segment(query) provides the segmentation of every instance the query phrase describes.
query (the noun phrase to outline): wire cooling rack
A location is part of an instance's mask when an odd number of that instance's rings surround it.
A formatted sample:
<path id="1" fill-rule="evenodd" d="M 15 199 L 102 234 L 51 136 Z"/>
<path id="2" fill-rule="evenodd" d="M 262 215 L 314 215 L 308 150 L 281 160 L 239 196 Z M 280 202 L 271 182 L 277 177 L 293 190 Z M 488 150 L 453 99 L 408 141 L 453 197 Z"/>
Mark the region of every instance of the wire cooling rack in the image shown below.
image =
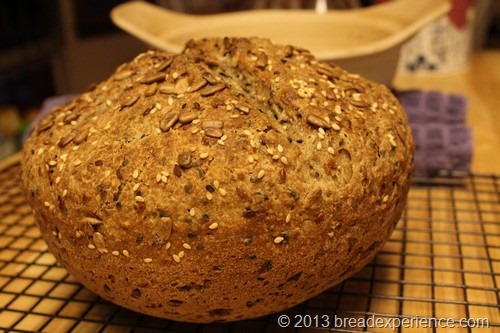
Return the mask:
<path id="1" fill-rule="evenodd" d="M 186 324 L 144 316 L 114 305 L 100 298 L 82 286 L 57 263 L 42 239 L 20 188 L 18 160 L 0 169 L 0 332 L 195 332 L 206 333 L 253 332 L 415 332 L 417 327 L 419 332 L 500 332 L 500 176 L 471 175 L 462 178 L 450 177 L 421 180 L 411 188 L 406 210 L 390 240 L 374 260 L 356 275 L 318 296 L 283 313 L 257 319 L 225 324 L 211 325 Z M 286 329 L 279 326 L 280 315 L 287 315 L 291 324 Z"/>

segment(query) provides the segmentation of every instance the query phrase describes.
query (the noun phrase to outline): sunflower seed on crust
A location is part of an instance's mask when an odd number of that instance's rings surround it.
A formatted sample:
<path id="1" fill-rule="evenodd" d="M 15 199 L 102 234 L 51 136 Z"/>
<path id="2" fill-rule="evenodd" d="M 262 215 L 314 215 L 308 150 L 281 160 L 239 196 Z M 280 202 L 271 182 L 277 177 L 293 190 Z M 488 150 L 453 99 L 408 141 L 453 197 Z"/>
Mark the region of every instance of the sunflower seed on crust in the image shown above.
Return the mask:
<path id="1" fill-rule="evenodd" d="M 168 68 L 171 64 L 174 58 L 172 55 L 171 57 L 169 57 L 162 63 L 158 66 L 157 71 L 160 72 L 161 72 Z"/>
<path id="2" fill-rule="evenodd" d="M 120 81 L 130 77 L 134 74 L 135 74 L 135 72 L 131 70 L 124 70 L 119 72 L 114 76 L 114 80 L 116 81 Z"/>
<path id="3" fill-rule="evenodd" d="M 88 127 L 77 132 L 73 139 L 73 143 L 77 145 L 81 144 L 83 142 L 87 139 L 89 132 L 89 131 Z"/>
<path id="4" fill-rule="evenodd" d="M 65 116 L 63 120 L 65 124 L 69 124 L 73 121 L 77 120 L 78 119 L 80 115 L 75 112 L 71 112 Z"/>
<path id="5" fill-rule="evenodd" d="M 160 125 L 160 129 L 165 132 L 166 132 L 172 128 L 176 123 L 179 119 L 180 113 L 177 111 L 171 111 L 161 120 Z"/>
<path id="6" fill-rule="evenodd" d="M 245 114 L 249 114 L 250 110 L 251 110 L 250 106 L 241 103 L 237 103 L 235 106 L 235 108 Z"/>
<path id="7" fill-rule="evenodd" d="M 159 91 L 160 93 L 169 94 L 173 94 L 175 90 L 175 85 L 174 85 L 170 83 L 163 84 L 165 85 L 160 86 Z"/>
<path id="8" fill-rule="evenodd" d="M 309 114 L 306 119 L 309 124 L 315 126 L 322 128 L 330 128 L 331 126 L 331 125 L 319 116 L 313 114 Z"/>
<path id="9" fill-rule="evenodd" d="M 187 90 L 189 86 L 189 83 L 187 78 L 182 78 L 178 80 L 177 81 L 174 87 L 173 92 L 174 94 L 178 94 L 177 95 L 186 93 Z"/>
<path id="10" fill-rule="evenodd" d="M 158 84 L 155 82 L 151 83 L 153 84 L 148 85 L 144 92 L 144 96 L 146 97 L 150 97 L 156 94 L 158 88 Z"/>
<path id="11" fill-rule="evenodd" d="M 58 146 L 62 148 L 69 144 L 69 143 L 73 141 L 74 135 L 75 137 L 74 133 L 70 133 L 62 137 L 61 138 L 58 143 Z"/>
<path id="12" fill-rule="evenodd" d="M 194 120 L 198 118 L 198 114 L 194 112 L 188 111 L 190 112 L 182 112 L 179 117 L 179 122 L 181 122 L 183 124 L 189 123 Z"/>
<path id="13" fill-rule="evenodd" d="M 42 121 L 38 127 L 37 132 L 40 133 L 49 129 L 54 125 L 54 121 L 52 120 L 44 120 L 46 121 Z"/>
<path id="14" fill-rule="evenodd" d="M 139 95 L 135 95 L 131 96 L 126 99 L 121 103 L 121 107 L 127 107 L 131 106 L 136 103 L 139 98 Z"/>
<path id="15" fill-rule="evenodd" d="M 166 78 L 165 74 L 161 73 L 157 74 L 156 74 L 143 78 L 140 82 L 140 83 L 149 84 L 156 82 L 161 82 L 165 80 Z"/>
<path id="16" fill-rule="evenodd" d="M 322 63 L 318 63 L 318 64 L 315 68 L 317 73 L 323 75 L 327 76 L 329 78 L 338 78 L 338 75 L 330 65 Z"/>
<path id="17" fill-rule="evenodd" d="M 354 106 L 362 108 L 366 108 L 372 105 L 371 104 L 371 103 L 361 100 L 353 99 L 355 98 L 351 98 L 347 100 L 349 104 L 350 104 Z"/>
<path id="18" fill-rule="evenodd" d="M 222 129 L 224 125 L 224 124 L 222 121 L 218 120 L 205 120 L 201 122 L 201 127 L 206 130 L 207 129 L 211 128 L 216 129 Z"/>
<path id="19" fill-rule="evenodd" d="M 205 135 L 209 137 L 216 138 L 220 139 L 224 134 L 222 130 L 223 129 L 213 128 L 207 128 L 205 131 Z"/>
<path id="20" fill-rule="evenodd" d="M 205 87 L 200 90 L 200 95 L 204 97 L 210 96 L 216 93 L 225 89 L 226 87 L 227 86 L 223 83 L 217 83 L 217 84 Z"/>
<path id="21" fill-rule="evenodd" d="M 199 90 L 205 87 L 208 83 L 208 81 L 202 78 L 202 79 L 195 81 L 190 87 L 189 92 L 194 92 Z"/>
<path id="22" fill-rule="evenodd" d="M 203 72 L 202 76 L 206 81 L 212 85 L 215 85 L 217 82 L 216 78 L 209 72 Z"/>

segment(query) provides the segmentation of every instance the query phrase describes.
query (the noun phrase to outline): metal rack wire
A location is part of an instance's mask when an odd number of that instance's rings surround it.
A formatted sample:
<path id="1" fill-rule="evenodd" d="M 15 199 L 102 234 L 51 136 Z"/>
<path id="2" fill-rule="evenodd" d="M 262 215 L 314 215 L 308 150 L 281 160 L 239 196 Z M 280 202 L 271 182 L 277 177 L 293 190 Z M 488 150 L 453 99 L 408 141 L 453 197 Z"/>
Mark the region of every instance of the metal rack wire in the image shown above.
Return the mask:
<path id="1" fill-rule="evenodd" d="M 411 188 L 406 210 L 397 228 L 384 248 L 371 263 L 354 276 L 320 295 L 283 313 L 246 321 L 214 325 L 201 325 L 181 323 L 149 317 L 121 308 L 103 300 L 82 286 L 60 266 L 47 250 L 23 196 L 20 186 L 18 161 L 0 169 L 0 332 L 198 332 L 203 333 L 236 332 L 412 332 L 415 328 L 378 325 L 359 326 L 360 317 L 366 323 L 397 323 L 420 318 L 446 319 L 446 323 L 422 325 L 417 332 L 444 332 L 454 325 L 453 332 L 500 332 L 500 177 L 492 175 L 471 175 L 462 178 L 446 177 L 438 179 L 421 180 Z M 277 322 L 278 316 L 285 314 L 292 319 L 289 328 L 281 328 Z M 291 327 L 306 316 L 313 321 L 302 320 L 302 327 Z M 329 320 L 329 325 L 324 321 L 325 315 Z M 350 321 L 357 325 L 344 325 Z M 481 328 L 487 324 L 489 329 Z"/>

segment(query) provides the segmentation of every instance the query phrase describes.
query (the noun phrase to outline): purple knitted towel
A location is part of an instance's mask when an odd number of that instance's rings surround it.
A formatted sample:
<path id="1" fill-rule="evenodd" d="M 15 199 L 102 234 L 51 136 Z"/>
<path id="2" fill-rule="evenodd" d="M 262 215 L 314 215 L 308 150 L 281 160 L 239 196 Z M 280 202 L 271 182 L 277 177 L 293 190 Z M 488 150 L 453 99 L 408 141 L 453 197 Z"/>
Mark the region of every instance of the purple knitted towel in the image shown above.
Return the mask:
<path id="1" fill-rule="evenodd" d="M 457 94 L 444 94 L 437 91 L 426 92 L 414 90 L 399 93 L 398 97 L 407 113 L 413 133 L 416 146 L 414 164 L 414 177 L 426 177 L 433 176 L 442 171 L 462 172 L 466 173 L 470 171 L 473 150 L 472 145 L 472 131 L 465 123 L 467 107 L 467 100 L 464 96 Z"/>

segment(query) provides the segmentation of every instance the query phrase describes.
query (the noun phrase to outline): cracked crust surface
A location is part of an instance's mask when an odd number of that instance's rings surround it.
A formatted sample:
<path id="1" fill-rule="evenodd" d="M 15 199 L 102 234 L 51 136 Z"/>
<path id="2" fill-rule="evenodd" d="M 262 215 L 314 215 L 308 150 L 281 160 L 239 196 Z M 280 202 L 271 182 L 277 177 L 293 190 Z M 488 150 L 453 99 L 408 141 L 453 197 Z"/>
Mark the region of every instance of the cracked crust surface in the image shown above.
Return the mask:
<path id="1" fill-rule="evenodd" d="M 106 299 L 139 312 L 180 321 L 207 322 L 238 320 L 260 316 L 288 308 L 313 296 L 349 277 L 369 262 L 386 241 L 402 213 L 409 187 L 413 152 L 413 142 L 406 117 L 399 103 L 387 88 L 349 73 L 331 64 L 320 63 L 307 51 L 296 47 L 278 45 L 261 38 L 208 38 L 190 41 L 181 55 L 152 50 L 119 67 L 110 77 L 64 106 L 54 109 L 36 128 L 24 146 L 22 176 L 25 193 L 49 248 L 63 266 L 87 287 Z"/>

